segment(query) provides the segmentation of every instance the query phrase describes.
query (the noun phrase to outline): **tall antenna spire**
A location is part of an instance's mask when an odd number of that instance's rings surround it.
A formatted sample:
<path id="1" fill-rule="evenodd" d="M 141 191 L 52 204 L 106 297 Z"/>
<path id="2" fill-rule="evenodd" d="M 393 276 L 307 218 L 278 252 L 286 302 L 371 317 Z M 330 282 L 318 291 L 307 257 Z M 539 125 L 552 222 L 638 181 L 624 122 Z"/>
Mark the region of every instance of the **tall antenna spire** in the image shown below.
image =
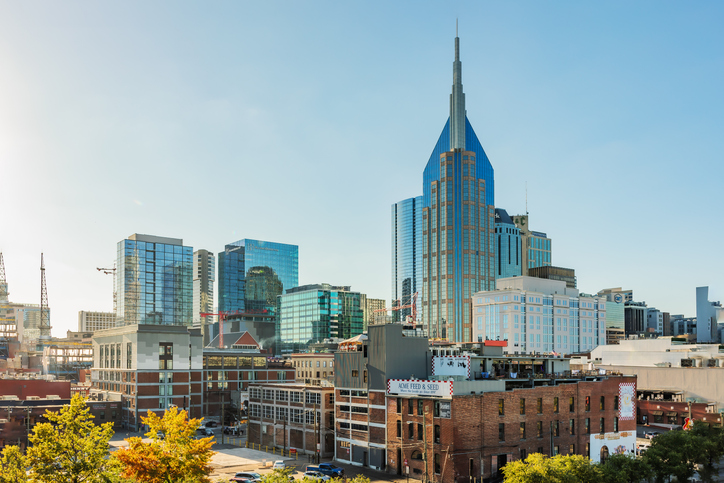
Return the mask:
<path id="1" fill-rule="evenodd" d="M 41 293 L 40 316 L 40 339 L 50 339 L 51 330 L 50 321 L 48 302 L 46 281 L 43 252 L 41 255 Z"/>
<path id="2" fill-rule="evenodd" d="M 4 263 L 3 256 L 2 252 L 0 252 L 0 303 L 8 303 L 8 286 L 6 278 Z"/>
<path id="3" fill-rule="evenodd" d="M 466 145 L 465 140 L 465 122 L 466 118 L 465 101 L 465 96 L 463 92 L 462 79 L 462 69 L 459 51 L 459 38 L 457 35 L 458 27 L 456 19 L 455 58 L 453 65 L 453 80 L 452 93 L 450 97 L 450 149 L 465 149 Z"/>

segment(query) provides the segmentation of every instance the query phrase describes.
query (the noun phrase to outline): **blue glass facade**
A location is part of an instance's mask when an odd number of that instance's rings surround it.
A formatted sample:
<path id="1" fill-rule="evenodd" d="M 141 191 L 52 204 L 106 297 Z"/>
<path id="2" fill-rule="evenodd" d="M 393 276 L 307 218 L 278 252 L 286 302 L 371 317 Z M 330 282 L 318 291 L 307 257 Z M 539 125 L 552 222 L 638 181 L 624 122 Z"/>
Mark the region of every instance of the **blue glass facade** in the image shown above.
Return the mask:
<path id="1" fill-rule="evenodd" d="M 326 338 L 350 338 L 362 333 L 364 329 L 364 322 L 360 292 L 351 292 L 349 286 L 333 286 L 325 284 L 297 287 L 278 297 L 277 330 L 277 347 L 283 352 L 293 352 L 305 349 L 309 343 L 322 341 Z"/>
<path id="2" fill-rule="evenodd" d="M 414 294 L 418 293 L 416 304 L 417 320 L 420 320 L 420 312 L 422 285 L 422 196 L 404 200 L 392 205 L 391 212 L 392 256 L 392 306 L 411 304 Z M 404 320 L 408 316 L 412 316 L 412 309 L 406 308 L 393 312 L 393 319 L 397 321 Z"/>
<path id="3" fill-rule="evenodd" d="M 495 279 L 504 278 L 517 276 L 521 276 L 523 266 L 521 241 L 520 232 L 513 221 L 504 209 L 496 208 L 495 211 Z"/>
<path id="4" fill-rule="evenodd" d="M 228 312 L 255 313 L 276 313 L 277 303 L 277 296 L 283 294 L 285 290 L 298 286 L 298 246 L 250 239 L 243 239 L 225 246 L 225 251 L 218 254 L 218 310 Z"/>
<path id="5" fill-rule="evenodd" d="M 116 320 L 118 325 L 148 324 L 163 325 L 192 325 L 192 312 L 193 304 L 192 287 L 193 247 L 183 246 L 183 240 L 135 234 L 117 244 L 117 263 L 116 277 L 117 297 Z"/>
<path id="6" fill-rule="evenodd" d="M 494 224 L 494 170 L 466 115 L 459 57 L 459 39 L 455 38 L 455 60 L 453 64 L 453 91 L 450 97 L 450 115 L 434 148 L 423 174 L 423 286 L 422 319 L 431 337 L 447 339 L 453 341 L 472 341 L 471 308 L 472 293 L 493 289 L 495 281 L 493 232 Z"/>

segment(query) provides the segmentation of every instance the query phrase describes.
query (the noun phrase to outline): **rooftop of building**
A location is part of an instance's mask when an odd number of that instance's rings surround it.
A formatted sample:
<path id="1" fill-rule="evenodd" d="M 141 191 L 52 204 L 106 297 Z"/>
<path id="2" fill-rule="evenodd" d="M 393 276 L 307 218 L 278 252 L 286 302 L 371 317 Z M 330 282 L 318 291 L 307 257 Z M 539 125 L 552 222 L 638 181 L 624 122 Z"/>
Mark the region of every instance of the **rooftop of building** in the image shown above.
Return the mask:
<path id="1" fill-rule="evenodd" d="M 335 286 L 325 283 L 319 284 L 310 284 L 291 288 L 286 290 L 286 294 L 290 294 L 295 293 L 312 290 L 340 291 L 351 292 L 351 286 Z"/>
<path id="2" fill-rule="evenodd" d="M 179 238 L 162 237 L 158 236 L 142 234 L 133 234 L 128 237 L 129 241 L 130 240 L 145 242 L 166 244 L 171 245 L 183 245 L 183 240 Z"/>

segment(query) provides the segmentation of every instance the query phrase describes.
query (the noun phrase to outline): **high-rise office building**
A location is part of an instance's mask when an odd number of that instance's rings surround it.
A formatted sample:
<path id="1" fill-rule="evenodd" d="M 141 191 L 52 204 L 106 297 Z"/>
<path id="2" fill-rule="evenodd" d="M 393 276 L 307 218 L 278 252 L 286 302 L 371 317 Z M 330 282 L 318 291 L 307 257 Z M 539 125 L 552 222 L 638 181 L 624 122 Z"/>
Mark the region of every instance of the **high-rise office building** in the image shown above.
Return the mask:
<path id="1" fill-rule="evenodd" d="M 528 269 L 551 265 L 551 239 L 547 237 L 546 233 L 530 230 L 529 225 L 529 216 L 527 215 L 516 215 L 512 217 L 513 221 L 520 231 L 522 247 L 523 267 L 522 269 L 523 275 L 529 275 Z"/>
<path id="2" fill-rule="evenodd" d="M 422 321 L 430 336 L 444 338 L 454 341 L 472 341 L 470 306 L 473 293 L 494 288 L 495 279 L 493 234 L 494 222 L 494 174 L 492 166 L 466 115 L 458 37 L 456 37 L 452 93 L 450 97 L 450 115 L 434 148 L 423 174 L 423 280 Z"/>
<path id="3" fill-rule="evenodd" d="M 399 306 L 412 305 L 414 300 L 417 314 L 416 321 L 421 319 L 420 309 L 421 305 L 422 279 L 422 239 L 422 196 L 401 201 L 392 205 L 391 213 L 392 253 L 392 306 Z M 412 308 L 404 308 L 392 312 L 393 319 L 399 321 L 404 319 L 412 314 Z M 416 292 L 418 294 L 417 298 L 413 297 Z"/>
<path id="4" fill-rule="evenodd" d="M 79 311 L 78 316 L 78 332 L 92 332 L 116 327 L 115 313 L 111 312 L 83 311 Z"/>
<path id="5" fill-rule="evenodd" d="M 202 332 L 204 347 L 211 339 L 208 329 L 208 326 L 214 323 L 215 317 L 209 315 L 205 316 L 201 316 L 202 313 L 213 313 L 214 295 L 215 267 L 215 258 L 214 254 L 205 249 L 201 249 L 194 252 L 193 257 L 193 323 L 202 327 Z"/>
<path id="6" fill-rule="evenodd" d="M 283 294 L 285 290 L 298 286 L 298 246 L 250 239 L 243 239 L 225 246 L 225 251 L 218 253 L 218 310 L 227 312 L 275 314 L 277 305 L 277 296 Z"/>
<path id="7" fill-rule="evenodd" d="M 387 315 L 386 312 L 383 312 L 386 306 L 385 300 L 379 299 L 368 298 L 366 294 L 361 294 L 361 305 L 363 312 L 364 325 L 363 330 L 367 330 L 368 325 L 375 323 L 378 316 L 383 316 Z"/>
<path id="8" fill-rule="evenodd" d="M 116 284 L 117 290 L 116 326 L 140 324 L 171 325 L 192 325 L 192 311 L 193 307 L 192 288 L 193 247 L 183 245 L 183 240 L 149 235 L 134 234 L 117 244 Z"/>
<path id="9" fill-rule="evenodd" d="M 709 286 L 696 287 L 696 308 L 697 312 L 696 335 L 696 339 L 697 343 L 716 343 L 720 342 L 718 335 L 718 324 L 724 321 L 724 309 L 719 302 L 712 302 L 708 300 L 708 296 Z"/>
<path id="10" fill-rule="evenodd" d="M 494 240 L 496 257 L 495 258 L 495 278 L 505 278 L 518 276 L 522 276 L 522 269 L 523 265 L 522 260 L 520 232 L 506 210 L 499 208 L 495 208 L 495 236 Z"/>
<path id="11" fill-rule="evenodd" d="M 316 284 L 291 288 L 278 297 L 277 330 L 277 351 L 286 352 L 293 352 L 305 349 L 310 343 L 323 341 L 328 338 L 337 338 L 346 339 L 361 334 L 364 329 L 363 311 L 361 305 L 361 293 L 353 292 L 349 286 L 332 286 L 328 284 Z"/>

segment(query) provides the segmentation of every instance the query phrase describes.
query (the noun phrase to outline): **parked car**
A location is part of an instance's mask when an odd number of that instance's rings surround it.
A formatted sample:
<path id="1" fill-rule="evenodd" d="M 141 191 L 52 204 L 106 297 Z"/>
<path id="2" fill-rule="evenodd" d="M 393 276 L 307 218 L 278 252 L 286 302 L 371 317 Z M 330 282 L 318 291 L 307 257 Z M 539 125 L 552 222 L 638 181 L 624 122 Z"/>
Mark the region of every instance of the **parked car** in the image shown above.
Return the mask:
<path id="1" fill-rule="evenodd" d="M 286 466 L 283 460 L 276 460 L 273 465 L 273 469 L 282 469 L 286 468 Z"/>
<path id="2" fill-rule="evenodd" d="M 644 434 L 645 437 L 649 439 L 652 439 L 661 434 L 657 431 L 646 431 Z"/>
<path id="3" fill-rule="evenodd" d="M 215 421 L 212 420 L 208 421 L 207 421 L 204 426 L 208 428 L 217 427 L 218 425 L 219 424 Z"/>
<path id="4" fill-rule="evenodd" d="M 316 471 L 320 472 L 325 475 L 333 477 L 344 477 L 344 470 L 330 463 L 321 463 L 317 466 L 309 466 L 305 469 L 308 471 Z"/>
<path id="5" fill-rule="evenodd" d="M 313 480 L 321 481 L 325 481 L 330 480 L 330 477 L 325 475 L 322 473 L 318 471 L 307 471 L 302 475 L 304 479 L 305 478 Z"/>
<path id="6" fill-rule="evenodd" d="M 235 474 L 234 479 L 230 479 L 230 481 L 246 481 L 254 483 L 261 482 L 263 478 L 261 474 L 254 472 L 239 472 Z"/>
<path id="7" fill-rule="evenodd" d="M 203 436 L 213 436 L 214 434 L 213 430 L 209 428 L 203 427 L 205 428 L 198 428 L 196 432 Z"/>

